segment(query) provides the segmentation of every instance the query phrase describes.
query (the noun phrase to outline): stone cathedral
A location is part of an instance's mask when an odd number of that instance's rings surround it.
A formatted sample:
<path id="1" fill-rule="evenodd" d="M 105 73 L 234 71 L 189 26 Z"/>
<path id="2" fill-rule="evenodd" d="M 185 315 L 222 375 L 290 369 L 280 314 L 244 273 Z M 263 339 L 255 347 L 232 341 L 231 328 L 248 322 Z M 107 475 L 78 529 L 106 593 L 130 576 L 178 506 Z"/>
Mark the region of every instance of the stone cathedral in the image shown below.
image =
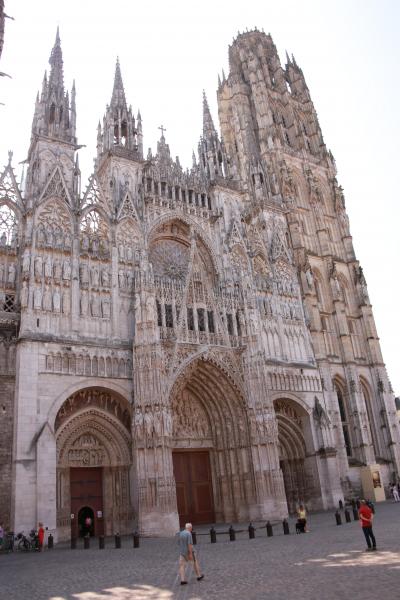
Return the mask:
<path id="1" fill-rule="evenodd" d="M 26 531 L 42 520 L 59 541 L 82 535 L 86 517 L 92 517 L 91 534 L 131 533 L 136 526 L 143 535 L 173 535 L 187 519 L 196 524 L 282 518 L 304 502 L 310 510 L 327 509 L 363 493 L 362 474 L 369 469 L 375 485 L 383 488 L 399 476 L 399 434 L 393 395 L 382 357 L 364 274 L 354 252 L 342 187 L 338 184 L 333 156 L 326 146 L 302 70 L 292 56 L 283 67 L 271 37 L 256 30 L 239 34 L 229 49 L 229 74 L 218 81 L 219 133 L 203 96 L 203 129 L 191 169 L 184 169 L 172 156 L 162 127 L 156 153 L 144 153 L 141 115 L 127 104 L 119 61 L 116 66 L 111 98 L 98 128 L 95 165 L 87 186 L 82 186 L 77 150 L 75 84 L 69 94 L 64 85 L 62 50 L 58 33 L 35 105 L 25 180 L 17 183 L 11 154 L 0 178 L 0 517 L 5 527 Z"/>

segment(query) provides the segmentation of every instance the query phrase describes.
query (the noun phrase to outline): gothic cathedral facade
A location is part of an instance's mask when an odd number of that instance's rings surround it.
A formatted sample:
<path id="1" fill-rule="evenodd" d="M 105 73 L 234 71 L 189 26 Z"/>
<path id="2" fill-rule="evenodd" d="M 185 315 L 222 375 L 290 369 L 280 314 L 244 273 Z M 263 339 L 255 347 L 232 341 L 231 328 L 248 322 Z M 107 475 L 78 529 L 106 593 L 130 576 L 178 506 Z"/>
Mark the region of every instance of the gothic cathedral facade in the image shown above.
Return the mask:
<path id="1" fill-rule="evenodd" d="M 271 37 L 256 30 L 238 35 L 229 50 L 230 73 L 220 80 L 217 93 L 221 134 L 217 133 L 205 95 L 203 99 L 203 130 L 192 167 L 186 170 L 172 157 L 162 128 L 156 155 L 143 153 L 142 120 L 127 104 L 118 61 L 111 100 L 98 127 L 96 164 L 87 187 L 82 190 L 77 151 L 75 85 L 69 95 L 64 86 L 62 53 L 58 32 L 50 58 L 50 70 L 36 99 L 25 181 L 18 183 L 10 159 L 0 178 L 0 513 L 5 526 L 26 531 L 42 520 L 60 541 L 80 534 L 89 515 L 93 534 L 131 533 L 136 526 L 144 535 L 168 535 L 177 532 L 180 522 L 211 523 L 283 518 L 301 502 L 311 509 L 326 509 L 361 493 L 361 470 L 373 464 L 384 486 L 399 476 L 399 434 L 393 395 L 383 361 L 364 274 L 354 252 L 342 188 L 338 184 L 333 156 L 326 148 L 305 78 L 293 57 L 283 68 Z"/>

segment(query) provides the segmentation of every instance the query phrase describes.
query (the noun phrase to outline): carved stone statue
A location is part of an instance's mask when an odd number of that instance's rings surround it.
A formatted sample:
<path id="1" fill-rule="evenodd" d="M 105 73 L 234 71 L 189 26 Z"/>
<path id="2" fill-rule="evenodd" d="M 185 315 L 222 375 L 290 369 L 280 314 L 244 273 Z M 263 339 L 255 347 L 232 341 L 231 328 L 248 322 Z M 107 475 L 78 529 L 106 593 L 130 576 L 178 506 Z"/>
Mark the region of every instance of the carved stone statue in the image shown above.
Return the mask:
<path id="1" fill-rule="evenodd" d="M 52 311 L 52 298 L 51 291 L 48 285 L 45 285 L 45 290 L 43 294 L 43 310 L 48 311 Z"/>
<path id="2" fill-rule="evenodd" d="M 66 280 L 70 280 L 71 276 L 71 263 L 69 259 L 65 259 L 63 265 L 63 279 Z"/>
<path id="3" fill-rule="evenodd" d="M 26 281 L 23 281 L 20 296 L 21 307 L 25 308 L 28 306 L 29 294 L 29 290 Z"/>
<path id="4" fill-rule="evenodd" d="M 149 321 L 153 321 L 155 317 L 155 301 L 153 296 L 149 295 L 146 301 L 146 320 Z"/>
<path id="5" fill-rule="evenodd" d="M 87 316 L 88 312 L 88 295 L 86 291 L 85 290 L 81 292 L 80 304 L 81 314 L 81 315 L 86 316 Z"/>
<path id="6" fill-rule="evenodd" d="M 40 287 L 35 287 L 34 292 L 34 308 L 37 310 L 41 310 L 42 304 L 42 291 Z"/>
<path id="7" fill-rule="evenodd" d="M 56 280 L 60 280 L 61 278 L 62 269 L 60 261 L 57 258 L 54 262 L 53 267 L 53 271 L 54 277 Z"/>
<path id="8" fill-rule="evenodd" d="M 108 297 L 105 297 L 102 301 L 102 314 L 103 318 L 110 318 L 110 301 Z"/>
<path id="9" fill-rule="evenodd" d="M 153 433 L 153 419 L 148 406 L 146 406 L 144 417 L 144 424 L 146 436 L 147 438 L 151 438 Z"/>
<path id="10" fill-rule="evenodd" d="M 12 285 L 12 287 L 15 283 L 16 275 L 16 269 L 14 263 L 11 263 L 8 268 L 8 283 Z"/>
<path id="11" fill-rule="evenodd" d="M 88 267 L 86 263 L 81 263 L 79 268 L 80 274 L 80 279 L 81 283 L 87 285 L 89 282 L 89 274 Z"/>
<path id="12" fill-rule="evenodd" d="M 43 274 L 43 263 L 42 258 L 39 254 L 37 257 L 36 255 L 34 266 L 34 272 L 36 277 L 41 278 Z"/>
<path id="13" fill-rule="evenodd" d="M 23 273 L 29 273 L 30 265 L 30 253 L 28 249 L 25 249 L 23 256 L 23 258 L 22 269 Z"/>
<path id="14" fill-rule="evenodd" d="M 97 294 L 93 294 L 91 300 L 91 313 L 93 317 L 99 317 L 100 315 L 100 303 L 99 298 Z"/>
<path id="15" fill-rule="evenodd" d="M 53 294 L 53 311 L 59 313 L 61 309 L 61 299 L 59 289 L 57 286 Z"/>
<path id="16" fill-rule="evenodd" d="M 108 268 L 104 268 L 101 273 L 102 285 L 105 287 L 109 287 L 110 280 Z"/>
<path id="17" fill-rule="evenodd" d="M 70 314 L 71 302 L 70 295 L 70 291 L 68 288 L 63 291 L 62 302 L 62 309 L 63 313 L 67 315 Z"/>
<path id="18" fill-rule="evenodd" d="M 91 278 L 92 286 L 94 287 L 98 287 L 99 285 L 99 270 L 97 266 L 93 266 L 91 270 Z"/>
<path id="19" fill-rule="evenodd" d="M 119 286 L 121 289 L 125 289 L 126 285 L 126 282 L 125 273 L 121 268 L 118 272 L 118 276 Z"/>

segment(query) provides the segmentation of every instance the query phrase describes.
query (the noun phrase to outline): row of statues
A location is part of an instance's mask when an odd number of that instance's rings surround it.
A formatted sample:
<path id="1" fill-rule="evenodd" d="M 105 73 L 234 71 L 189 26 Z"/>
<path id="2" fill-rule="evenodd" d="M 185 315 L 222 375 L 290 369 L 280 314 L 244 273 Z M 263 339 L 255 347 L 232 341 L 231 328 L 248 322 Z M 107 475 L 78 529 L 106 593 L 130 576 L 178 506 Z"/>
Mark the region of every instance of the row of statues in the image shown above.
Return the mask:
<path id="1" fill-rule="evenodd" d="M 16 266 L 13 262 L 6 265 L 0 261 L 0 286 L 3 285 L 10 287 L 14 287 L 16 280 Z"/>
<path id="2" fill-rule="evenodd" d="M 50 255 L 44 256 L 37 254 L 34 259 L 34 275 L 37 280 L 41 280 L 43 276 L 48 279 L 53 278 L 57 280 L 70 280 L 72 271 L 70 258 L 67 258 L 61 261 L 59 258 L 53 259 Z M 31 260 L 30 254 L 28 250 L 25 250 L 22 260 L 22 271 L 25 275 L 30 272 Z"/>
<path id="3" fill-rule="evenodd" d="M 39 248 L 56 248 L 62 250 L 70 250 L 72 243 L 72 237 L 69 231 L 64 232 L 61 228 L 57 226 L 53 227 L 49 225 L 45 226 L 42 224 L 40 224 L 37 231 L 36 238 L 36 246 Z"/>
<path id="4" fill-rule="evenodd" d="M 71 310 L 71 291 L 69 287 L 62 289 L 58 286 L 50 287 L 49 285 L 41 286 L 34 286 L 32 290 L 32 294 L 30 294 L 27 281 L 23 281 L 20 295 L 21 307 L 26 308 L 32 306 L 34 310 L 38 310 L 57 313 L 70 314 Z"/>
<path id="5" fill-rule="evenodd" d="M 107 267 L 101 268 L 96 264 L 89 267 L 88 263 L 81 262 L 79 268 L 79 272 L 80 282 L 82 286 L 89 286 L 89 284 L 94 288 L 101 286 L 105 288 L 109 288 L 111 281 L 109 269 Z"/>
<path id="6" fill-rule="evenodd" d="M 80 312 L 81 316 L 90 316 L 92 317 L 109 319 L 111 315 L 111 301 L 109 295 L 101 295 L 96 293 L 92 293 L 89 297 L 88 291 L 82 290 L 80 296 Z"/>

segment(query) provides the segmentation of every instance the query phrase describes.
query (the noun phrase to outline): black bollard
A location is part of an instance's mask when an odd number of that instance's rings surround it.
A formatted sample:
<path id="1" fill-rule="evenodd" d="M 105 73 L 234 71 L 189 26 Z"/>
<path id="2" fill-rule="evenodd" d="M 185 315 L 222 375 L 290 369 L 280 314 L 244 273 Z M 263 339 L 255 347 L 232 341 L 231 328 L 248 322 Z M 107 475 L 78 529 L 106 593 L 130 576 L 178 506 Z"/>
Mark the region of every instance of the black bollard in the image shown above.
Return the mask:
<path id="1" fill-rule="evenodd" d="M 289 528 L 289 524 L 287 520 L 288 519 L 283 519 L 283 523 L 282 521 L 284 535 L 289 535 L 290 533 Z"/>
<path id="2" fill-rule="evenodd" d="M 135 531 L 133 535 L 133 548 L 139 548 L 140 538 L 138 531 Z"/>
<path id="3" fill-rule="evenodd" d="M 272 537 L 273 535 L 273 529 L 271 524 L 270 521 L 267 521 L 266 525 L 267 535 L 268 537 Z"/>
<path id="4" fill-rule="evenodd" d="M 104 535 L 100 535 L 99 538 L 99 548 L 100 550 L 105 548 L 105 540 Z"/>
<path id="5" fill-rule="evenodd" d="M 230 527 L 228 531 L 229 535 L 230 542 L 231 541 L 235 541 L 236 539 L 236 533 L 232 525 L 230 525 Z"/>
<path id="6" fill-rule="evenodd" d="M 119 533 L 116 533 L 115 536 L 115 547 L 116 549 L 120 549 L 121 547 L 121 538 Z"/>
<path id="7" fill-rule="evenodd" d="M 54 545 L 54 539 L 52 535 L 53 534 L 49 534 L 48 539 L 48 550 L 53 549 Z"/>
<path id="8" fill-rule="evenodd" d="M 195 531 L 192 531 L 192 537 L 193 545 L 196 545 L 197 543 L 197 535 Z"/>
<path id="9" fill-rule="evenodd" d="M 342 522 L 340 513 L 337 511 L 335 512 L 336 524 L 338 525 L 342 525 Z"/>
<path id="10" fill-rule="evenodd" d="M 354 521 L 357 521 L 359 518 L 358 511 L 355 505 L 354 504 L 353 511 L 353 515 Z"/>
<path id="11" fill-rule="evenodd" d="M 349 510 L 346 508 L 344 512 L 345 516 L 346 523 L 350 523 L 351 522 L 351 518 Z"/>
<path id="12" fill-rule="evenodd" d="M 210 530 L 210 537 L 211 543 L 216 543 L 217 541 L 216 536 L 216 532 L 213 526 Z"/>
<path id="13" fill-rule="evenodd" d="M 343 510 L 343 501 L 341 500 L 339 500 L 339 510 Z"/>
<path id="14" fill-rule="evenodd" d="M 249 539 L 254 539 L 255 537 L 255 527 L 250 522 L 248 529 L 249 535 Z"/>
<path id="15" fill-rule="evenodd" d="M 87 533 L 87 535 L 85 535 L 83 539 L 84 539 L 84 549 L 89 549 L 90 547 L 90 537 Z"/>
<path id="16" fill-rule="evenodd" d="M 71 537 L 71 549 L 76 549 L 77 545 L 77 539 L 73 537 Z"/>

